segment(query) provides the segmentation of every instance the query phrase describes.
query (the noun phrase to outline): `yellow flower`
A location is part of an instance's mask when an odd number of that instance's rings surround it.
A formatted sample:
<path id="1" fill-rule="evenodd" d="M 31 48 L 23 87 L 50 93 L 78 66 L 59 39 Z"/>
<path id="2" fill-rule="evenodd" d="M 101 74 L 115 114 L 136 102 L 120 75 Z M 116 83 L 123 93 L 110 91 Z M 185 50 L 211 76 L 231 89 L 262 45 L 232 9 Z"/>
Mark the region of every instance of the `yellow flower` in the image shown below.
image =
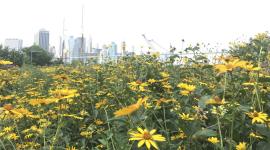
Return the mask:
<path id="1" fill-rule="evenodd" d="M 174 99 L 170 99 L 160 98 L 159 100 L 155 100 L 156 102 L 156 107 L 161 107 L 159 106 L 163 103 L 176 102 L 176 100 Z"/>
<path id="2" fill-rule="evenodd" d="M 155 79 L 150 79 L 147 81 L 151 84 L 157 82 Z"/>
<path id="3" fill-rule="evenodd" d="M 180 129 L 179 128 L 179 133 L 178 133 L 175 135 L 171 136 L 171 140 L 183 139 L 187 137 L 184 132 Z"/>
<path id="4" fill-rule="evenodd" d="M 13 108 L 12 104 L 4 104 L 3 109 L 7 111 L 9 111 L 13 109 Z"/>
<path id="5" fill-rule="evenodd" d="M 251 118 L 252 118 L 252 124 L 253 124 L 257 122 L 258 123 L 265 123 L 265 122 L 267 119 L 268 115 L 266 113 L 254 111 L 255 112 L 250 112 L 246 114 Z"/>
<path id="6" fill-rule="evenodd" d="M 191 91 L 184 90 L 180 91 L 180 94 L 186 96 L 187 96 L 191 93 L 189 92 Z"/>
<path id="7" fill-rule="evenodd" d="M 119 117 L 129 115 L 138 110 L 145 101 L 145 99 L 140 98 L 137 102 L 137 103 L 130 105 L 119 110 L 115 112 L 114 113 L 115 117 Z"/>
<path id="8" fill-rule="evenodd" d="M 87 138 L 92 137 L 93 132 L 91 131 L 83 131 L 79 133 L 81 134 L 80 135 Z"/>
<path id="9" fill-rule="evenodd" d="M 139 82 L 134 81 L 129 83 L 128 84 L 131 90 L 136 91 L 138 87 L 141 83 Z"/>
<path id="10" fill-rule="evenodd" d="M 238 67 L 245 66 L 247 62 L 246 61 L 242 61 L 238 59 L 232 59 L 230 60 L 224 64 L 218 64 L 213 67 L 220 73 L 218 74 L 224 73 L 230 71 L 231 71 L 236 68 Z"/>
<path id="11" fill-rule="evenodd" d="M 191 115 L 183 113 L 179 115 L 182 120 L 190 121 L 195 119 L 192 117 L 189 116 Z"/>
<path id="12" fill-rule="evenodd" d="M 215 98 L 211 98 L 205 102 L 207 103 L 205 104 L 214 104 L 221 105 L 225 104 L 225 100 L 223 98 L 222 100 L 217 96 L 213 97 Z"/>
<path id="13" fill-rule="evenodd" d="M 156 149 L 158 149 L 158 147 L 155 141 L 166 141 L 164 137 L 160 134 L 153 134 L 156 133 L 156 129 L 151 130 L 150 132 L 146 129 L 142 130 L 144 129 L 138 127 L 137 130 L 140 132 L 136 132 L 132 131 L 128 133 L 132 136 L 131 137 L 129 140 L 136 140 L 140 141 L 138 143 L 138 148 L 139 148 L 143 145 L 145 144 L 148 149 L 152 148 L 151 147 L 151 145 Z"/>
<path id="14" fill-rule="evenodd" d="M 161 72 L 160 75 L 164 78 L 168 78 L 170 75 L 166 72 Z"/>
<path id="15" fill-rule="evenodd" d="M 16 140 L 20 137 L 19 136 L 15 134 L 17 133 L 12 133 L 10 134 L 9 134 L 7 138 L 12 140 Z"/>
<path id="16" fill-rule="evenodd" d="M 11 111 L 16 117 L 21 118 L 25 116 L 28 117 L 34 118 L 37 117 L 31 114 L 34 114 L 27 109 L 25 108 L 15 108 L 17 109 L 12 109 Z"/>
<path id="17" fill-rule="evenodd" d="M 258 71 L 262 68 L 258 67 L 255 67 L 251 64 L 249 63 L 247 63 L 241 66 L 240 67 L 248 71 Z"/>
<path id="18" fill-rule="evenodd" d="M 95 108 L 98 109 L 104 105 L 108 104 L 107 103 L 107 100 L 105 99 L 103 100 L 102 100 L 99 102 L 95 104 Z"/>
<path id="19" fill-rule="evenodd" d="M 189 85 L 185 83 L 180 83 L 176 86 L 178 87 L 186 90 L 190 92 L 194 91 L 196 87 L 193 85 Z"/>
<path id="20" fill-rule="evenodd" d="M 104 122 L 99 119 L 97 119 L 94 121 L 96 125 L 102 125 Z"/>
<path id="21" fill-rule="evenodd" d="M 67 117 L 73 118 L 76 119 L 82 120 L 84 118 L 71 114 L 62 114 L 62 116 Z"/>
<path id="22" fill-rule="evenodd" d="M 241 85 L 246 86 L 254 86 L 258 83 L 254 82 L 245 82 Z"/>
<path id="23" fill-rule="evenodd" d="M 246 150 L 247 149 L 247 145 L 246 142 L 241 142 L 237 145 L 236 146 L 236 150 Z"/>
<path id="24" fill-rule="evenodd" d="M 256 133 L 252 132 L 249 134 L 250 137 L 258 139 L 262 139 L 264 138 Z"/>
<path id="25" fill-rule="evenodd" d="M 218 138 L 214 137 L 210 137 L 206 140 L 212 143 L 213 144 L 219 143 L 220 141 L 219 142 Z"/>
<path id="26" fill-rule="evenodd" d="M 10 61 L 0 60 L 0 65 L 9 65 L 14 63 Z"/>
<path id="27" fill-rule="evenodd" d="M 56 98 L 48 98 L 46 99 L 31 99 L 29 102 L 29 104 L 33 106 L 41 104 L 46 104 L 44 105 L 50 104 L 56 102 L 58 102 L 58 99 Z"/>
<path id="28" fill-rule="evenodd" d="M 67 146 L 69 147 L 65 148 L 65 150 L 76 150 L 76 148 L 72 146 L 72 147 Z"/>
<path id="29" fill-rule="evenodd" d="M 12 131 L 12 127 L 10 126 L 8 127 L 6 127 L 2 130 L 6 133 L 7 133 L 11 131 Z"/>
<path id="30" fill-rule="evenodd" d="M 51 92 L 55 98 L 57 98 L 62 99 L 75 97 L 79 95 L 80 94 L 78 94 L 76 89 L 56 89 L 58 90 L 51 91 Z"/>

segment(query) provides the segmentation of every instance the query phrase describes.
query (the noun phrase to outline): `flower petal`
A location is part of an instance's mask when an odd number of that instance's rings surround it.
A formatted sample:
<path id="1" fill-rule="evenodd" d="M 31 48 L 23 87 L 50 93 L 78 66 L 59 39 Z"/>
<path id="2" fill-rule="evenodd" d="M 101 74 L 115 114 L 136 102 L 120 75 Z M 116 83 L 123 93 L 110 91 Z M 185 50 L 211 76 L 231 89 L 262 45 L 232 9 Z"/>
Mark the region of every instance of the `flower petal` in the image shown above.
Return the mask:
<path id="1" fill-rule="evenodd" d="M 144 132 L 144 130 L 142 128 L 138 127 L 137 129 L 142 135 Z"/>
<path id="2" fill-rule="evenodd" d="M 151 140 L 148 141 L 151 143 L 151 146 L 152 144 L 155 149 L 159 149 L 156 143 L 157 142 L 155 142 Z"/>
<path id="3" fill-rule="evenodd" d="M 158 141 L 166 141 L 164 137 L 162 135 L 158 134 L 157 135 L 153 135 L 152 138 L 153 140 Z"/>
<path id="4" fill-rule="evenodd" d="M 144 138 L 138 137 L 133 137 L 129 139 L 130 141 L 135 140 L 142 140 Z"/>
<path id="5" fill-rule="evenodd" d="M 151 145 L 149 141 L 150 140 L 145 140 L 145 143 L 148 149 L 152 148 L 151 147 Z"/>
<path id="6" fill-rule="evenodd" d="M 145 140 L 142 140 L 138 142 L 138 148 L 140 148 L 145 142 Z"/>
<path id="7" fill-rule="evenodd" d="M 150 133 L 151 135 L 155 133 L 157 130 L 155 129 L 151 130 Z"/>

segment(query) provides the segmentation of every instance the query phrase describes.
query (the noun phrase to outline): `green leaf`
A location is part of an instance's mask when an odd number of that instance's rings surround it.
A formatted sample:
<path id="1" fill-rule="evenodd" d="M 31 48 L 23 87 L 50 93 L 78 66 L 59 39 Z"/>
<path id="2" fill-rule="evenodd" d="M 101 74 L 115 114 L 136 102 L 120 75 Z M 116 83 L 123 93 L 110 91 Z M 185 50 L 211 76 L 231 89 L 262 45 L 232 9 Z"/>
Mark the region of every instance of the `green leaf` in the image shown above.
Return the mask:
<path id="1" fill-rule="evenodd" d="M 107 141 L 103 139 L 98 139 L 99 142 L 103 145 L 107 145 Z"/>
<path id="2" fill-rule="evenodd" d="M 199 107 L 203 109 L 206 107 L 206 101 L 210 99 L 211 97 L 212 96 L 209 95 L 201 97 L 198 103 Z"/>
<path id="3" fill-rule="evenodd" d="M 256 147 L 256 149 L 261 150 L 269 150 L 270 144 L 269 142 L 259 142 Z"/>
<path id="4" fill-rule="evenodd" d="M 194 139 L 199 138 L 212 137 L 217 136 L 217 134 L 214 130 L 208 129 L 203 129 L 198 131 L 192 135 L 192 138 L 196 138 Z"/>

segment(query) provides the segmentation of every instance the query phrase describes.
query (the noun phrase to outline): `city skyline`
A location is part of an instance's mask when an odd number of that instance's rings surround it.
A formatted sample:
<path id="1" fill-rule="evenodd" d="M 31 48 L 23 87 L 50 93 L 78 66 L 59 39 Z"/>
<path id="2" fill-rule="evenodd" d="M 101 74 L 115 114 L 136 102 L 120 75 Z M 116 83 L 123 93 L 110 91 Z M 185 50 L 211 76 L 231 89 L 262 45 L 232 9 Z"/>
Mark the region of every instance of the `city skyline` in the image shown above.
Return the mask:
<path id="1" fill-rule="evenodd" d="M 194 0 L 188 1 L 182 1 L 170 0 L 169 2 L 161 1 L 152 1 L 154 0 L 144 1 L 140 0 L 127 2 L 122 0 L 109 1 L 103 0 L 99 1 L 93 0 L 88 1 L 84 0 L 53 1 L 34 0 L 21 1 L 17 0 L 3 1 L 3 9 L 0 10 L 0 18 L 5 22 L 0 29 L 0 43 L 4 45 L 4 40 L 8 38 L 14 38 L 23 39 L 24 46 L 31 46 L 34 42 L 33 36 L 39 29 L 44 28 L 50 32 L 50 45 L 55 47 L 59 51 L 59 39 L 63 34 L 63 20 L 65 23 L 65 36 L 71 36 L 80 37 L 82 32 L 81 25 L 81 21 L 82 5 L 84 8 L 84 26 L 83 30 L 85 37 L 92 37 L 93 41 L 93 46 L 107 44 L 115 41 L 117 45 L 121 45 L 121 42 L 126 41 L 129 49 L 134 45 L 136 50 L 142 45 L 147 46 L 147 44 L 141 35 L 145 34 L 149 39 L 153 39 L 162 46 L 168 48 L 170 44 L 176 47 L 180 48 L 182 38 L 188 43 L 204 42 L 213 44 L 218 43 L 226 44 L 239 38 L 248 38 L 259 32 L 269 31 L 270 25 L 270 21 L 267 20 L 267 1 L 263 0 L 259 2 L 252 0 L 245 0 L 234 1 L 230 0 L 217 2 L 212 0 L 206 0 L 202 2 Z M 17 10 L 13 12 L 10 10 Z"/>

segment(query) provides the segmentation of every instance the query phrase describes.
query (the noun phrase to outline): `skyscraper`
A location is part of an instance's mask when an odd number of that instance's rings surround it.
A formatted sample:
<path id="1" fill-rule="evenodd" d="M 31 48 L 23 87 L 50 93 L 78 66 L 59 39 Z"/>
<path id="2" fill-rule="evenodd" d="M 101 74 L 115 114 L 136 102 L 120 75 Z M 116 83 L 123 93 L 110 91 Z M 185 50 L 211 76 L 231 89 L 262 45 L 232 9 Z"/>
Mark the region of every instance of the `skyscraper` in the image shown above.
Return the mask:
<path id="1" fill-rule="evenodd" d="M 5 47 L 7 47 L 12 50 L 16 50 L 17 51 L 22 49 L 22 45 L 23 41 L 20 39 L 6 39 L 5 42 Z"/>
<path id="2" fill-rule="evenodd" d="M 117 53 L 117 44 L 114 42 L 112 42 L 109 47 L 108 49 L 108 53 L 109 57 L 116 57 Z"/>
<path id="3" fill-rule="evenodd" d="M 41 29 L 35 36 L 35 44 L 42 48 L 43 49 L 49 51 L 49 31 L 45 30 L 46 29 Z"/>
<path id="4" fill-rule="evenodd" d="M 83 56 L 84 56 L 85 52 L 85 49 L 86 45 L 84 41 L 85 41 L 85 38 L 79 37 L 74 40 L 74 45 L 72 53 L 72 57 L 78 60 Z"/>

